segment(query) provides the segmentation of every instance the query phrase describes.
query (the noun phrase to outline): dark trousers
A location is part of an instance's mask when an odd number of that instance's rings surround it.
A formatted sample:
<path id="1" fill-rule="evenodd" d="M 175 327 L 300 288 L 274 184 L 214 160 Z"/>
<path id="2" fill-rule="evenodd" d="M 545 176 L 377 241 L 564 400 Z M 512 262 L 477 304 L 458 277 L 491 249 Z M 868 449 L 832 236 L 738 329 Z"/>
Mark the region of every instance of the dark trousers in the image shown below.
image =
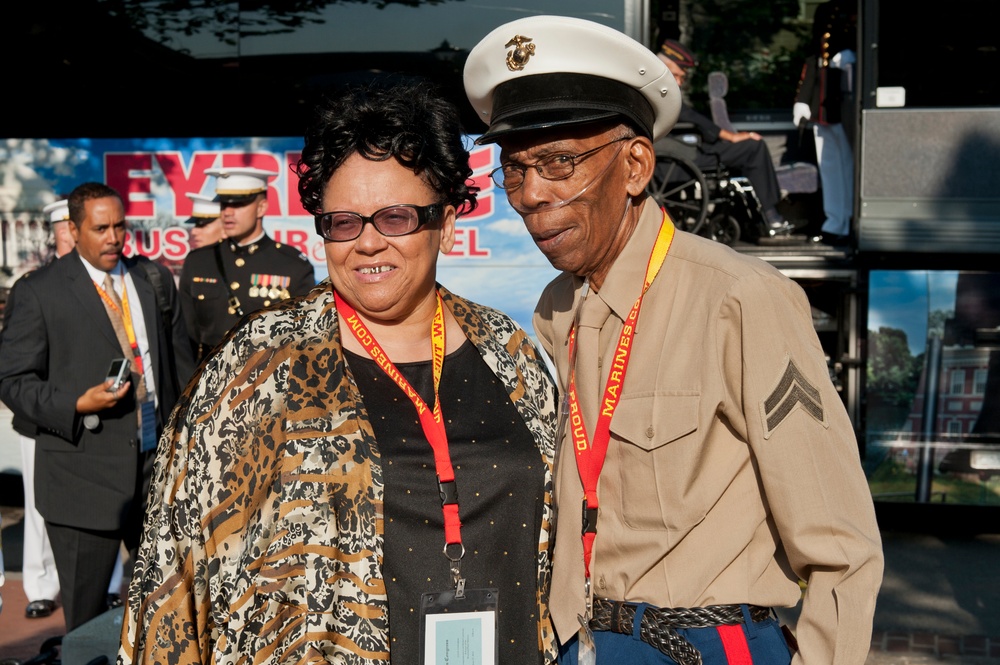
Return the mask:
<path id="1" fill-rule="evenodd" d="M 678 633 L 701 652 L 703 665 L 728 665 L 732 663 L 747 663 L 747 653 L 753 665 L 789 665 L 791 656 L 777 620 L 770 618 L 764 621 L 736 626 L 715 627 L 692 629 L 677 629 Z M 594 631 L 594 637 L 597 657 L 595 665 L 677 665 L 675 660 L 640 639 L 637 619 L 633 634 L 623 634 L 607 631 Z M 561 646 L 558 661 L 560 665 L 577 665 L 577 637 L 575 636 Z"/>
<path id="2" fill-rule="evenodd" d="M 124 519 L 122 528 L 110 531 L 85 529 L 46 521 L 45 526 L 52 548 L 61 589 L 61 596 L 67 633 L 107 611 L 108 586 L 123 542 L 128 551 L 130 562 L 134 563 L 140 542 L 146 495 L 148 491 L 154 455 L 147 453 L 139 457 L 140 471 L 131 507 Z"/>
<path id="3" fill-rule="evenodd" d="M 747 139 L 739 142 L 720 140 L 714 143 L 703 143 L 699 145 L 698 155 L 695 161 L 696 165 L 703 170 L 717 167 L 720 160 L 723 166 L 737 170 L 749 180 L 760 201 L 763 210 L 775 207 L 780 199 L 780 191 L 771 156 L 766 143 L 762 140 Z"/>
<path id="4" fill-rule="evenodd" d="M 123 539 L 123 531 L 91 531 L 46 522 L 46 528 L 52 547 L 61 589 L 61 596 L 67 633 L 106 611 L 108 587 Z M 129 547 L 131 556 L 136 548 Z"/>

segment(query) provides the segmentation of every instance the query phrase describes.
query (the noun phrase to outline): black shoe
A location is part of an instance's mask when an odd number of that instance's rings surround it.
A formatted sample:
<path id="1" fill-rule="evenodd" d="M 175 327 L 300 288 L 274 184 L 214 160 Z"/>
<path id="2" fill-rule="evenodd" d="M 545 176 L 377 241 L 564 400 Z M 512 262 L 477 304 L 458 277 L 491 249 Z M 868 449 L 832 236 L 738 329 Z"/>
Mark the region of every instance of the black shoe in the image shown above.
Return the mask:
<path id="1" fill-rule="evenodd" d="M 782 214 L 775 208 L 771 207 L 763 210 L 762 213 L 768 228 L 775 229 L 787 223 Z"/>
<path id="2" fill-rule="evenodd" d="M 108 610 L 114 609 L 122 606 L 123 602 L 120 595 L 116 593 L 108 593 L 106 600 L 106 605 Z"/>
<path id="3" fill-rule="evenodd" d="M 762 211 L 765 222 L 767 228 L 767 232 L 770 237 L 785 237 L 791 235 L 797 230 L 807 225 L 808 220 L 791 220 L 787 219 L 775 208 L 769 208 Z"/>
<path id="4" fill-rule="evenodd" d="M 56 604 L 53 600 L 43 599 L 29 602 L 26 608 L 25 614 L 27 618 L 44 618 L 50 616 L 56 609 Z"/>
<path id="5" fill-rule="evenodd" d="M 782 237 L 787 237 L 792 235 L 796 229 L 796 226 L 787 220 L 782 220 L 781 222 L 768 224 L 768 235 L 773 238 Z"/>
<path id="6" fill-rule="evenodd" d="M 850 244 L 850 235 L 842 235 L 825 232 L 821 232 L 821 240 L 823 244 L 835 247 L 848 247 Z"/>

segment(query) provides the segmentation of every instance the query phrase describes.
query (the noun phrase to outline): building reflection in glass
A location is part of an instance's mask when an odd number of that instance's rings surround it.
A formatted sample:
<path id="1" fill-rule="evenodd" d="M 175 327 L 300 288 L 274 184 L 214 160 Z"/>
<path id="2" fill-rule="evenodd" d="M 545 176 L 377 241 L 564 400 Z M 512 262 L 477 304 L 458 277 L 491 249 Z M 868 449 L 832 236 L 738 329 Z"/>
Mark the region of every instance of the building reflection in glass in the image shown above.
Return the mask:
<path id="1" fill-rule="evenodd" d="M 1000 370 L 1000 273 L 979 273 L 947 271 L 874 271 L 870 279 L 866 452 L 866 468 L 875 500 L 1000 505 Z"/>

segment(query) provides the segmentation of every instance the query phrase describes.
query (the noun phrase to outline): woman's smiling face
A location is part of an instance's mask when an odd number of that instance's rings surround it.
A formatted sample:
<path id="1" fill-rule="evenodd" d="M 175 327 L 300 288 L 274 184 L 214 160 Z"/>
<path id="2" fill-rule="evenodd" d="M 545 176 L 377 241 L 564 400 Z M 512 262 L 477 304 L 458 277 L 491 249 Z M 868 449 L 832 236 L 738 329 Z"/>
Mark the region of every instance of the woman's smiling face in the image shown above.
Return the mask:
<path id="1" fill-rule="evenodd" d="M 326 241 L 325 248 L 330 278 L 338 293 L 363 316 L 371 320 L 389 323 L 405 320 L 422 304 L 434 301 L 437 252 L 447 253 L 453 248 L 456 212 L 453 206 L 445 205 L 439 219 L 431 220 L 411 234 L 393 237 L 384 236 L 370 223 L 364 224 L 361 234 L 356 240 L 341 242 Z M 392 158 L 382 161 L 372 161 L 354 153 L 333 173 L 324 189 L 323 211 L 351 211 L 367 217 L 380 209 L 397 204 L 429 205 L 440 202 L 441 197 L 424 179 Z"/>

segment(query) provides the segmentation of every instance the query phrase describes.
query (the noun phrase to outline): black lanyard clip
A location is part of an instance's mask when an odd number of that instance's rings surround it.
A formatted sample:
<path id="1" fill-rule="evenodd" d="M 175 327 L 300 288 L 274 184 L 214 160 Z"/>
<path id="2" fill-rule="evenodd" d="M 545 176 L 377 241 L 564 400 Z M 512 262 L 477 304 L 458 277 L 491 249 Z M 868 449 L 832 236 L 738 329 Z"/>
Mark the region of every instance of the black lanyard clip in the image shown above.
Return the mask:
<path id="1" fill-rule="evenodd" d="M 585 497 L 582 503 L 582 533 L 596 533 L 598 514 L 598 509 L 594 508 L 592 509 L 588 507 L 588 503 Z"/>
<path id="2" fill-rule="evenodd" d="M 454 480 L 446 482 L 441 482 L 439 479 L 439 493 L 442 501 L 442 505 L 457 504 L 458 502 L 457 484 Z"/>

